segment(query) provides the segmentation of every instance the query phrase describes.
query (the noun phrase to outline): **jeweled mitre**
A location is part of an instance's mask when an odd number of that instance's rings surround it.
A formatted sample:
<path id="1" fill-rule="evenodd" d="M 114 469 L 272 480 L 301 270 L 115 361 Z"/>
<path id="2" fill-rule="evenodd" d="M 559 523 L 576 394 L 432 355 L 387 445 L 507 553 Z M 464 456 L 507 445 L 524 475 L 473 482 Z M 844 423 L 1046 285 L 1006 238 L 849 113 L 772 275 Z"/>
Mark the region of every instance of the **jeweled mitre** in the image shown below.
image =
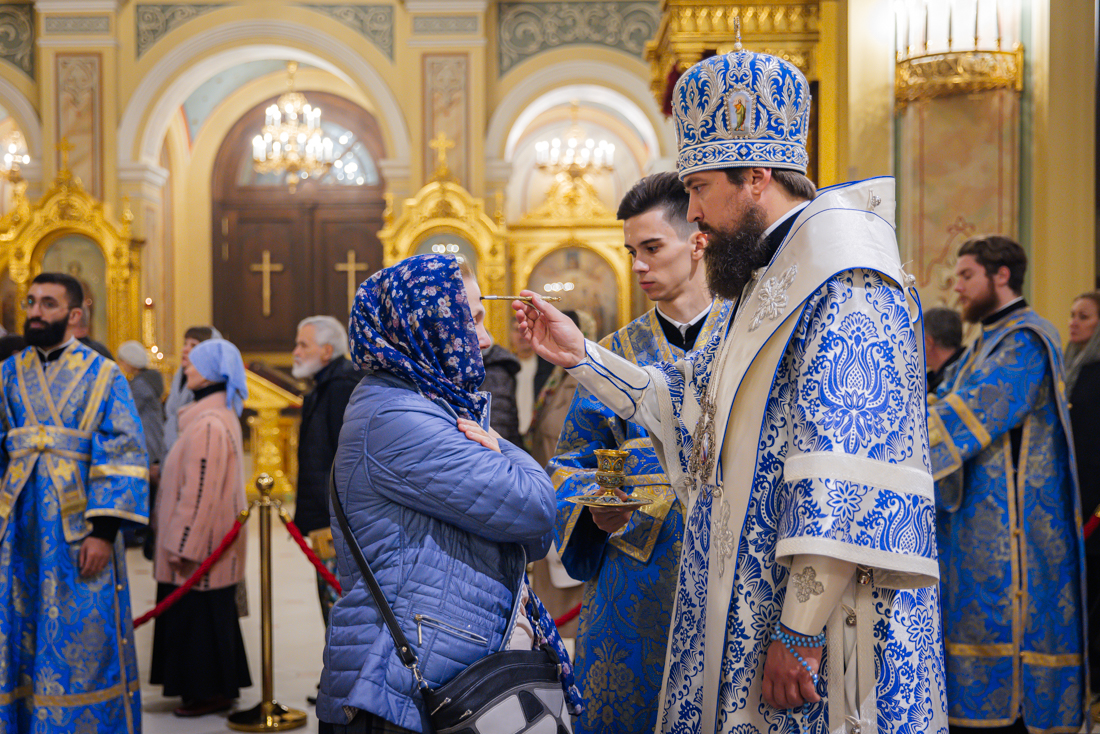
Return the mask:
<path id="1" fill-rule="evenodd" d="M 679 148 L 678 172 L 681 179 L 695 171 L 752 166 L 788 169 L 805 173 L 809 162 L 806 147 L 811 101 L 809 86 L 804 76 L 793 64 L 771 55 L 738 51 L 701 60 L 685 72 L 674 88 L 673 107 Z"/>

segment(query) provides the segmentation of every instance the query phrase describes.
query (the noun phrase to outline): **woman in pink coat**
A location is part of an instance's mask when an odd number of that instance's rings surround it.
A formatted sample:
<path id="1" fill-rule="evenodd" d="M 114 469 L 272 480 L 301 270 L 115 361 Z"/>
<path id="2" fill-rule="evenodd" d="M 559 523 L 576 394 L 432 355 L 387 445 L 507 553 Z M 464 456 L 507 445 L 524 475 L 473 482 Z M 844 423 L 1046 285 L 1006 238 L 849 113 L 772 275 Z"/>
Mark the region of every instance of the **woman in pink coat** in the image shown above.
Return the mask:
<path id="1" fill-rule="evenodd" d="M 223 339 L 211 339 L 194 347 L 185 370 L 187 387 L 195 392 L 195 400 L 179 411 L 179 437 L 165 460 L 156 510 L 156 550 L 153 572 L 158 583 L 158 602 L 178 588 L 218 546 L 246 505 L 239 417 L 247 391 L 242 357 L 236 347 Z M 239 695 L 239 688 L 252 685 L 238 618 L 236 591 L 244 573 L 246 537 L 243 533 L 192 589 L 155 621 L 150 683 L 163 685 L 165 696 L 182 696 L 183 703 L 174 713 L 178 716 L 198 716 L 228 709 Z"/>

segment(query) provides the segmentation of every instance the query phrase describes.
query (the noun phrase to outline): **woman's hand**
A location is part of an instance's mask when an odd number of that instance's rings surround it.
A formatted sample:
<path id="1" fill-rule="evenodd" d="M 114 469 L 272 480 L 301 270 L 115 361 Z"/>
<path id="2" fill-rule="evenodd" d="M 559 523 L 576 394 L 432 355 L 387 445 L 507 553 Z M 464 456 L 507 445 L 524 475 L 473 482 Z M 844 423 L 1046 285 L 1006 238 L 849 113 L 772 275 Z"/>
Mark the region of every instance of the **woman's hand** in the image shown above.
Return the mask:
<path id="1" fill-rule="evenodd" d="M 481 427 L 478 423 L 467 419 L 459 418 L 457 422 L 458 429 L 463 432 L 466 437 L 494 451 L 500 453 L 500 449 L 498 441 L 501 437 L 496 431 L 491 428 L 487 431 Z"/>
<path id="2" fill-rule="evenodd" d="M 536 353 L 553 364 L 567 368 L 580 364 L 586 357 L 583 334 L 573 321 L 558 310 L 544 301 L 534 291 L 522 290 L 519 295 L 532 297 L 532 302 L 512 301 L 512 307 L 516 312 L 516 319 L 524 336 L 532 345 Z"/>
<path id="3" fill-rule="evenodd" d="M 167 562 L 170 569 L 177 575 L 185 577 L 189 577 L 195 568 L 197 568 L 197 564 L 182 557 L 176 554 L 169 552 Z"/>

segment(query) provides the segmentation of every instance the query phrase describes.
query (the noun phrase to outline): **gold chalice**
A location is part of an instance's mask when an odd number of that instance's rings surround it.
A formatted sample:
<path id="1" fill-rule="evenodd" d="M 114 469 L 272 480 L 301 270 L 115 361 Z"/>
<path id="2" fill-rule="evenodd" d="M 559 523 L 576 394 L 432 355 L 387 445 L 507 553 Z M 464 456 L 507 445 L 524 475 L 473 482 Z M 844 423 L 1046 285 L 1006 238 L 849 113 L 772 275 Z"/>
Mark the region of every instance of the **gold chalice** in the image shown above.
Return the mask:
<path id="1" fill-rule="evenodd" d="M 569 497 L 568 501 L 590 507 L 635 508 L 651 504 L 653 500 L 648 498 L 631 496 L 628 500 L 620 500 L 614 490 L 624 488 L 626 479 L 625 462 L 629 455 L 628 451 L 609 449 L 596 449 L 597 462 L 596 481 L 600 487 L 600 491 L 587 495 Z"/>

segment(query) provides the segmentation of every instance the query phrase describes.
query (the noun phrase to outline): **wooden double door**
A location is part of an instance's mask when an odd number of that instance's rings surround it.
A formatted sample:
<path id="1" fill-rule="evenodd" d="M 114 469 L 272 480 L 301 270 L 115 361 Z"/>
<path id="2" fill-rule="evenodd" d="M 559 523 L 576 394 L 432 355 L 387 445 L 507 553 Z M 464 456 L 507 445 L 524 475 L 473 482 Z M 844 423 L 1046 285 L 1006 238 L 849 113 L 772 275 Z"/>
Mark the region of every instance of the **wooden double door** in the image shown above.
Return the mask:
<path id="1" fill-rule="evenodd" d="M 359 283 L 382 266 L 382 248 L 376 234 L 382 223 L 382 206 L 342 207 L 318 204 L 306 207 L 225 207 L 219 217 L 223 231 L 221 248 L 215 247 L 214 289 L 214 320 L 217 327 L 244 352 L 290 352 L 293 348 L 297 323 L 305 317 L 318 314 L 331 315 L 346 324 L 350 305 Z"/>
<path id="2" fill-rule="evenodd" d="M 336 168 L 319 181 L 307 179 L 292 194 L 281 180 L 258 176 L 250 170 L 251 135 L 263 125 L 267 100 L 244 116 L 228 135 L 215 163 L 213 229 L 213 324 L 248 357 L 286 364 L 294 344 L 298 321 L 312 315 L 330 315 L 346 323 L 357 285 L 382 266 L 382 247 L 376 233 L 383 227 L 384 185 L 377 174 L 358 186 L 335 180 Z M 311 102 L 324 104 L 324 117 L 340 124 L 332 133 L 338 142 L 337 153 L 346 148 L 345 161 L 357 161 L 360 170 L 383 157 L 381 136 L 371 115 L 336 96 L 308 93 Z"/>

